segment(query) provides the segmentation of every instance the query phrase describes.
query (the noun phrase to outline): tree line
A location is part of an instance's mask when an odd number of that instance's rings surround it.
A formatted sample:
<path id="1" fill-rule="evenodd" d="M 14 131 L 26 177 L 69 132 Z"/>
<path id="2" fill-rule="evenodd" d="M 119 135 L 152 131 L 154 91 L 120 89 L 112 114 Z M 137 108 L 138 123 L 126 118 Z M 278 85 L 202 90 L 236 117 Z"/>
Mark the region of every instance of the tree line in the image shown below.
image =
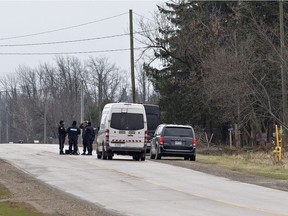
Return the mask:
<path id="1" fill-rule="evenodd" d="M 203 1 L 179 0 L 159 5 L 152 20 L 143 19 L 138 21 L 139 32 L 142 36 L 139 40 L 147 47 L 142 54 L 143 64 L 139 65 L 137 77 L 138 84 L 137 93 L 137 102 L 159 104 L 161 111 L 161 119 L 163 123 L 190 124 L 198 130 L 203 130 L 210 134 L 214 133 L 213 142 L 224 143 L 228 141 L 228 130 L 234 128 L 234 141 L 237 146 L 255 145 L 258 135 L 266 134 L 268 141 L 272 140 L 275 123 L 283 124 L 283 108 L 281 66 L 286 73 L 287 50 L 284 46 L 283 56 L 280 51 L 279 2 L 275 1 Z M 26 143 L 35 139 L 43 140 L 43 123 L 45 118 L 47 123 L 47 136 L 55 138 L 58 121 L 62 118 L 68 124 L 67 120 L 80 120 L 80 92 L 81 80 L 84 80 L 85 119 L 89 120 L 97 127 L 102 108 L 107 102 L 131 101 L 131 93 L 129 85 L 128 73 L 119 69 L 104 57 L 91 58 L 84 62 L 79 61 L 76 57 L 57 57 L 55 65 L 41 64 L 37 68 L 19 67 L 16 76 L 10 76 L 0 80 L 1 85 L 0 142 L 15 141 L 22 138 Z M 288 3 L 283 1 L 284 9 L 284 28 L 288 23 Z M 284 45 L 288 43 L 286 35 Z"/>
<path id="2" fill-rule="evenodd" d="M 254 145 L 259 135 L 267 134 L 269 142 L 273 136 L 273 124 L 283 124 L 283 119 L 281 79 L 281 66 L 287 74 L 287 68 L 281 62 L 280 47 L 279 6 L 279 1 L 201 1 L 183 0 L 181 1 L 172 1 L 159 6 L 153 21 L 139 20 L 143 38 L 142 42 L 147 46 L 147 51 L 152 51 L 153 55 L 150 62 L 145 63 L 144 68 L 155 89 L 161 95 L 159 103 L 162 111 L 162 117 L 165 122 L 188 124 L 204 129 L 207 133 L 214 134 L 215 143 L 228 141 L 228 130 L 233 128 L 235 135 L 235 142 L 237 146 Z M 287 26 L 288 4 L 284 1 L 284 27 Z M 161 66 L 154 66 L 150 63 L 155 59 L 161 62 Z M 283 62 L 287 62 L 287 48 L 284 48 Z M 287 44 L 287 36 L 285 36 L 285 44 Z"/>
<path id="3" fill-rule="evenodd" d="M 19 66 L 15 74 L 5 76 L 0 79 L 1 90 L 0 95 L 1 110 L 0 111 L 0 142 L 17 142 L 21 141 L 30 143 L 37 139 L 42 143 L 46 140 L 47 143 L 57 142 L 57 127 L 60 120 L 64 120 L 67 128 L 75 119 L 80 125 L 81 99 L 81 88 L 83 88 L 84 102 L 84 116 L 85 120 L 90 120 L 95 128 L 99 125 L 99 119 L 103 108 L 106 103 L 111 102 L 124 101 L 131 102 L 131 94 L 129 80 L 129 74 L 110 62 L 106 57 L 91 57 L 82 63 L 77 57 L 65 56 L 56 57 L 56 60 L 54 64 L 43 63 L 33 69 L 27 66 Z M 137 77 L 138 82 L 137 91 L 137 102 L 141 103 L 150 102 L 157 103 L 157 95 L 152 91 L 151 86 L 146 77 L 143 76 L 143 70 L 138 70 Z"/>

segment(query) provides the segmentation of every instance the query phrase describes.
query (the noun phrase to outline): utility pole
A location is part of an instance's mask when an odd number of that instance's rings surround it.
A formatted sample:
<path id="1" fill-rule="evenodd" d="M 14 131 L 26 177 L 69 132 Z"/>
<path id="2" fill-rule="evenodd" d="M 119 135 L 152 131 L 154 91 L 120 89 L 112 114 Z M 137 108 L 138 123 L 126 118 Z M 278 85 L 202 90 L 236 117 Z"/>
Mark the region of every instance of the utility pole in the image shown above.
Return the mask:
<path id="1" fill-rule="evenodd" d="M 135 83 L 134 66 L 134 48 L 133 31 L 133 18 L 132 9 L 130 9 L 129 12 L 130 29 L 130 50 L 131 66 L 131 77 L 132 93 L 132 98 L 134 104 L 136 102 L 135 91 Z"/>
<path id="2" fill-rule="evenodd" d="M 284 45 L 285 47 L 284 40 L 284 34 L 283 15 L 283 0 L 279 0 L 279 11 L 280 29 L 280 42 L 281 68 L 282 89 L 283 110 L 283 122 L 285 126 L 287 126 L 287 92 L 286 81 L 287 77 L 286 72 L 286 65 L 284 59 Z M 285 132 L 283 133 L 282 146 L 285 146 L 287 142 L 287 129 L 285 129 Z M 286 127 L 282 127 L 285 128 L 286 128 Z"/>
<path id="3" fill-rule="evenodd" d="M 6 108 L 6 140 L 8 144 L 9 142 L 9 120 L 8 113 L 9 115 L 8 108 L 8 92 L 6 89 L 6 100 L 5 98 L 6 102 L 5 106 Z"/>
<path id="4" fill-rule="evenodd" d="M 45 96 L 44 103 L 44 138 L 43 143 L 46 144 L 47 144 L 47 90 L 44 90 L 44 98 Z"/>
<path id="5" fill-rule="evenodd" d="M 83 83 L 83 79 L 81 80 L 80 89 L 80 124 L 83 123 L 84 119 L 84 96 Z M 82 136 L 80 136 L 80 143 L 82 143 Z M 83 130 L 81 130 L 81 133 L 83 133 Z"/>
<path id="6" fill-rule="evenodd" d="M 237 101 L 237 122 L 234 127 L 235 127 L 235 143 L 237 148 L 239 148 L 241 145 L 241 141 L 240 130 L 241 126 L 240 128 L 241 119 L 240 104 L 240 97 L 238 94 Z M 238 59 L 238 55 L 237 42 L 237 32 L 235 29 L 234 34 L 235 51 L 235 55 L 236 59 Z"/>
<path id="7" fill-rule="evenodd" d="M 83 80 L 81 80 L 80 93 L 80 104 L 81 102 L 80 107 L 80 122 L 81 124 L 84 120 L 84 97 L 83 84 Z"/>

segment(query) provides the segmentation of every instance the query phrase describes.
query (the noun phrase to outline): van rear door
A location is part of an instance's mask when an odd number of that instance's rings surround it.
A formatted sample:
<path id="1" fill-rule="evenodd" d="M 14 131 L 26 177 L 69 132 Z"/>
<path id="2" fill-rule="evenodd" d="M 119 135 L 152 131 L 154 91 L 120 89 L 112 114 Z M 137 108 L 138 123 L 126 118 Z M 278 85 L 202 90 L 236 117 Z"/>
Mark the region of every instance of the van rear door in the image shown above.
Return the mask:
<path id="1" fill-rule="evenodd" d="M 119 112 L 113 112 L 111 118 L 110 127 L 111 133 L 109 130 L 109 135 L 110 146 L 113 147 L 121 147 L 136 148 L 134 147 L 140 148 L 144 146 L 145 138 L 145 129 L 143 111 L 139 109 L 132 109 L 124 108 Z"/>

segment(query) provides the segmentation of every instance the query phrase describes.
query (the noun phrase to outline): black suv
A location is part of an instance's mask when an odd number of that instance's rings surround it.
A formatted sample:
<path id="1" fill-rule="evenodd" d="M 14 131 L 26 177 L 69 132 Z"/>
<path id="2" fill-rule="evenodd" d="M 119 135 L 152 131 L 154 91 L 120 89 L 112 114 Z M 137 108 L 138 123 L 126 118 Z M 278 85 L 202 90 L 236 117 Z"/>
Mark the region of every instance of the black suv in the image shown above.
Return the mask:
<path id="1" fill-rule="evenodd" d="M 157 127 L 154 136 L 151 141 L 151 145 L 150 158 L 153 159 L 161 159 L 162 156 L 177 156 L 182 157 L 186 160 L 190 159 L 192 161 L 196 161 L 196 140 L 194 131 L 192 127 L 187 125 L 162 124 Z"/>

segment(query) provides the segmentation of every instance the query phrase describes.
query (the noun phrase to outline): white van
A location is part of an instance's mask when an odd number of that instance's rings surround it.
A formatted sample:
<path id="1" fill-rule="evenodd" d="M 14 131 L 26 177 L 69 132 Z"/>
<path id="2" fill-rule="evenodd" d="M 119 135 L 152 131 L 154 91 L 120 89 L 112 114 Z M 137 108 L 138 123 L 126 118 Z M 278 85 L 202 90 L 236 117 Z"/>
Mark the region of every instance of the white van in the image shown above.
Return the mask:
<path id="1" fill-rule="evenodd" d="M 98 159 L 107 159 L 111 160 L 115 154 L 122 155 L 131 155 L 133 158 L 133 160 L 145 160 L 146 146 L 148 136 L 147 133 L 147 123 L 145 110 L 143 104 L 127 103 L 109 103 L 103 108 L 101 120 L 97 138 L 97 146 L 96 151 Z"/>

